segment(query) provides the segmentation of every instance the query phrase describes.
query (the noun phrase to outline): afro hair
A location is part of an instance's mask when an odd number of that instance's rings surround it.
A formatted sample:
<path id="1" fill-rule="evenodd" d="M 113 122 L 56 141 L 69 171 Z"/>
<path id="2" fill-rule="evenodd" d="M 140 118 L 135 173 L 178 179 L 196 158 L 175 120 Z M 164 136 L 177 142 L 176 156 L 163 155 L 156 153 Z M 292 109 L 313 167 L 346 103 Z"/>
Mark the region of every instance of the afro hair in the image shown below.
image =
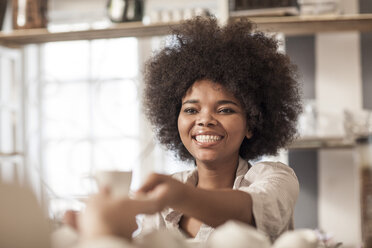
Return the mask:
<path id="1" fill-rule="evenodd" d="M 196 81 L 205 79 L 222 85 L 240 101 L 246 113 L 247 125 L 253 136 L 249 139 L 245 138 L 240 148 L 239 155 L 246 160 L 254 159 L 263 155 L 276 155 L 279 149 L 289 144 L 296 137 L 296 128 L 298 115 L 301 111 L 301 99 L 299 85 L 296 79 L 296 68 L 290 61 L 288 56 L 278 51 L 278 41 L 272 37 L 255 30 L 254 24 L 247 19 L 231 22 L 222 27 L 219 26 L 215 17 L 196 17 L 173 28 L 171 42 L 152 56 L 146 64 L 145 71 L 145 85 L 143 103 L 145 114 L 154 127 L 158 141 L 170 150 L 174 151 L 181 160 L 193 160 L 193 158 L 182 143 L 178 132 L 177 121 L 181 106 L 181 101 L 187 91 Z"/>

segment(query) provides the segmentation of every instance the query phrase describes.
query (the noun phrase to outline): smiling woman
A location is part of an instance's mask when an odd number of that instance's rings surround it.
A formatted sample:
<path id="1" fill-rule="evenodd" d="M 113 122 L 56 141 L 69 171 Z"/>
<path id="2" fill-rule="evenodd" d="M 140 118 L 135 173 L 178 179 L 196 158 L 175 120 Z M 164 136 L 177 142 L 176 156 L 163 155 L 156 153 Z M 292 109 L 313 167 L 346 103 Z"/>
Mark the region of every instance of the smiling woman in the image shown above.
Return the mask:
<path id="1" fill-rule="evenodd" d="M 254 24 L 246 20 L 229 24 L 225 27 L 220 28 L 215 20 L 207 20 L 200 19 L 187 25 L 174 28 L 173 43 L 156 54 L 148 63 L 146 74 L 146 83 L 144 104 L 148 118 L 156 128 L 159 141 L 169 149 L 175 151 L 177 156 L 182 160 L 194 160 L 182 143 L 178 134 L 177 121 L 182 99 L 188 90 L 195 81 L 205 79 L 221 84 L 237 99 L 244 109 L 247 120 L 247 124 L 252 133 L 251 139 L 245 139 L 240 150 L 240 155 L 245 159 L 253 159 L 263 155 L 275 155 L 280 147 L 284 147 L 292 141 L 295 135 L 297 117 L 301 109 L 299 87 L 295 78 L 296 74 L 295 67 L 286 55 L 278 52 L 278 42 L 262 33 L 254 31 Z"/>
<path id="2" fill-rule="evenodd" d="M 295 78 L 295 71 L 287 56 L 279 52 L 277 41 L 254 30 L 252 23 L 246 20 L 230 23 L 223 27 L 219 27 L 215 18 L 197 17 L 180 25 L 173 30 L 173 41 L 149 60 L 145 74 L 144 108 L 148 118 L 153 125 L 159 142 L 174 152 L 178 158 L 194 162 L 196 169 L 168 176 L 153 174 L 138 191 L 148 195 L 148 201 L 155 207 L 147 214 L 155 214 L 144 218 L 142 232 L 163 228 L 175 229 L 198 241 L 206 241 L 215 228 L 229 220 L 237 220 L 256 227 L 267 234 L 273 242 L 282 232 L 293 228 L 293 212 L 299 189 L 298 180 L 292 169 L 281 163 L 262 162 L 252 166 L 248 161 L 263 155 L 272 155 L 292 141 L 296 133 L 296 123 L 298 115 L 301 110 L 299 88 Z"/>

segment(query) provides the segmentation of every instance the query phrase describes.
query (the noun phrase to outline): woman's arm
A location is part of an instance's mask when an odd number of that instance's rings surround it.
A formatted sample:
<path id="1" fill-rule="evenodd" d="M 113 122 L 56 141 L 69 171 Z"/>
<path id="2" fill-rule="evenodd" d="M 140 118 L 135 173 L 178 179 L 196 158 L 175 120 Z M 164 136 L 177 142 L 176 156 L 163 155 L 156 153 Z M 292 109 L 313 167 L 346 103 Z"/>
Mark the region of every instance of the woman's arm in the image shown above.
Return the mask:
<path id="1" fill-rule="evenodd" d="M 154 207 L 147 213 L 151 214 L 160 211 L 166 207 L 170 207 L 183 213 L 184 215 L 198 219 L 209 226 L 216 227 L 231 219 L 240 221 L 251 224 L 253 220 L 252 213 L 252 200 L 249 194 L 242 191 L 229 189 L 213 190 L 208 190 L 197 188 L 191 185 L 185 184 L 176 180 L 169 176 L 157 174 L 152 174 L 145 183 L 138 191 L 138 195 L 145 193 L 147 194 L 149 203 Z"/>

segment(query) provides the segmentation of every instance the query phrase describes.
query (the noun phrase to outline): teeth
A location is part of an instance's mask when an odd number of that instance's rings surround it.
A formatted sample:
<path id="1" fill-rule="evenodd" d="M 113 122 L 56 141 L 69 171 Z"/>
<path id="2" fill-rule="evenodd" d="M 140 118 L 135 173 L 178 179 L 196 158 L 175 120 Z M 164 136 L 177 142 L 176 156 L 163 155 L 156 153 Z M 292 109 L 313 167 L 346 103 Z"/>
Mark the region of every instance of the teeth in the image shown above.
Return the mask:
<path id="1" fill-rule="evenodd" d="M 219 140 L 221 140 L 222 137 L 221 136 L 211 135 L 198 135 L 194 138 L 199 142 L 203 142 L 204 143 L 211 142 L 215 142 Z"/>

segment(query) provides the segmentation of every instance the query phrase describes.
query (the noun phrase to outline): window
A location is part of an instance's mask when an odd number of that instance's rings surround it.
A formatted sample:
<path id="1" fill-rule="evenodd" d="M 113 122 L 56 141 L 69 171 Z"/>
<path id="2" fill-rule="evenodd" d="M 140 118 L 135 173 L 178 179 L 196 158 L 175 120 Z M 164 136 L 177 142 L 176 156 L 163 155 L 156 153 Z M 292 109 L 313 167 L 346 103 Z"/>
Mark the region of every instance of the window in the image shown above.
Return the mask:
<path id="1" fill-rule="evenodd" d="M 58 215 L 68 209 L 80 209 L 83 205 L 80 200 L 97 189 L 92 177 L 93 172 L 100 169 L 133 170 L 132 188 L 137 188 L 150 171 L 169 173 L 185 169 L 185 165 L 176 161 L 155 144 L 152 134 L 141 112 L 140 98 L 141 92 L 141 63 L 138 51 L 143 51 L 143 47 L 139 48 L 139 40 L 132 38 L 121 38 L 101 40 L 47 43 L 39 46 L 39 75 L 29 78 L 29 85 L 37 85 L 39 97 L 38 104 L 39 125 L 40 151 L 34 150 L 33 154 L 39 152 L 40 161 L 39 172 L 42 176 L 42 183 L 47 192 L 46 198 L 49 205 L 49 212 L 53 215 Z M 35 70 L 32 66 L 32 59 L 29 63 L 30 69 Z M 158 43 L 150 42 L 150 46 Z"/>
<path id="2" fill-rule="evenodd" d="M 93 192 L 94 186 L 89 178 L 94 170 L 101 169 L 132 170 L 140 153 L 139 118 L 139 95 L 137 49 L 137 40 L 133 38 L 49 43 L 42 46 L 40 59 L 41 79 L 40 89 L 41 93 L 41 143 L 42 153 L 41 160 L 43 169 L 44 179 L 49 188 L 50 205 L 52 213 L 59 209 L 79 203 L 74 198 L 79 198 Z"/>
<path id="3" fill-rule="evenodd" d="M 23 147 L 22 143 L 23 137 L 21 89 L 19 76 L 17 68 L 19 68 L 21 54 L 17 51 L 12 49 L 0 47 L 0 181 L 16 181 L 23 182 Z"/>

